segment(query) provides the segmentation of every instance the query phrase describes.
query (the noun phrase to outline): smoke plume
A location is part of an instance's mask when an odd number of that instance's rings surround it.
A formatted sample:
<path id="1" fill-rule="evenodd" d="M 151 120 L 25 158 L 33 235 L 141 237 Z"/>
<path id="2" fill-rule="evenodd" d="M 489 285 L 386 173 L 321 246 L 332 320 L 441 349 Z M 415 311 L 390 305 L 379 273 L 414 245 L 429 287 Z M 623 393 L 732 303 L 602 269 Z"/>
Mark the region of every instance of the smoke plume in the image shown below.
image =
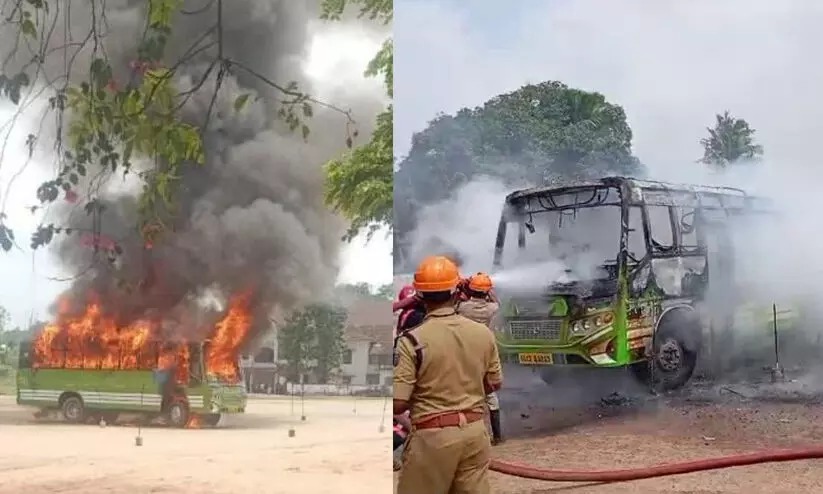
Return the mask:
<path id="1" fill-rule="evenodd" d="M 59 199 L 48 220 L 80 230 L 92 229 L 96 220 L 103 235 L 116 241 L 122 252 L 112 263 L 93 260 L 95 252 L 72 236 L 60 239 L 55 249 L 61 263 L 82 274 L 67 291 L 64 298 L 76 307 L 88 304 L 90 293 L 100 298 L 103 308 L 124 322 L 145 317 L 158 319 L 175 329 L 201 327 L 209 321 L 192 321 L 191 313 L 208 314 L 202 300 L 209 293 L 213 308 L 221 308 L 232 294 L 251 293 L 257 333 L 269 327 L 268 316 L 274 311 L 288 311 L 322 295 L 334 282 L 343 223 L 324 206 L 322 163 L 344 149 L 345 117 L 336 111 L 315 107 L 308 144 L 276 118 L 281 93 L 242 70 L 226 78 L 212 102 L 216 81 L 213 74 L 182 108 L 185 121 L 202 126 L 211 105 L 210 124 L 204 136 L 206 165 L 185 168 L 177 198 L 179 214 L 162 240 L 148 250 L 137 230 L 137 197 L 134 180 L 115 178 L 101 198 L 105 208 L 98 218 L 89 217 L 80 208 Z M 280 0 L 231 0 L 223 11 L 223 56 L 236 60 L 277 83 L 298 82 L 301 91 L 313 93 L 313 82 L 303 72 L 319 10 L 315 3 Z M 85 37 L 96 18 L 104 50 L 118 80 L 128 79 L 146 17 L 144 0 L 106 1 L 104 18 L 90 8 L 91 2 L 60 3 L 51 42 L 56 46 Z M 204 1 L 186 1 L 182 10 L 199 13 L 178 15 L 168 55 L 169 64 L 179 60 L 195 39 L 208 31 L 216 22 L 215 6 L 204 9 Z M 351 108 L 364 136 L 372 129 L 365 128 L 382 105 L 381 93 L 337 86 L 323 97 Z M 178 68 L 176 83 L 182 91 L 195 86 L 217 54 L 215 46 L 192 57 Z M 77 55 L 71 75 L 77 81 L 86 79 L 91 47 Z M 64 72 L 62 52 L 46 61 L 44 73 L 54 75 Z M 232 105 L 240 94 L 251 94 L 248 106 L 240 113 Z M 5 45 L 10 33 L 0 33 L 0 44 Z M 215 31 L 207 37 L 216 42 Z"/>

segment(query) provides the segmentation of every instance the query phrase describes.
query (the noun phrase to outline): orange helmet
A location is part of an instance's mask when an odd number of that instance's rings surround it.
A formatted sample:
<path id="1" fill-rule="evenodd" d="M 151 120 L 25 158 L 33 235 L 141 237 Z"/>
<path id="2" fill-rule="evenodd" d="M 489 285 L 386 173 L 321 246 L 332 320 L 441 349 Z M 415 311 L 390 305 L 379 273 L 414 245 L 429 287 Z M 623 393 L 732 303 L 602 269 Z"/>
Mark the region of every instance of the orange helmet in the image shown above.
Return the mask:
<path id="1" fill-rule="evenodd" d="M 414 275 L 413 287 L 420 292 L 436 292 L 451 291 L 455 289 L 460 279 L 459 271 L 454 262 L 443 256 L 432 256 L 423 260 L 419 265 Z"/>
<path id="2" fill-rule="evenodd" d="M 488 293 L 492 289 L 493 285 L 491 278 L 485 273 L 479 272 L 469 278 L 468 283 L 468 288 L 474 291 L 482 293 Z"/>

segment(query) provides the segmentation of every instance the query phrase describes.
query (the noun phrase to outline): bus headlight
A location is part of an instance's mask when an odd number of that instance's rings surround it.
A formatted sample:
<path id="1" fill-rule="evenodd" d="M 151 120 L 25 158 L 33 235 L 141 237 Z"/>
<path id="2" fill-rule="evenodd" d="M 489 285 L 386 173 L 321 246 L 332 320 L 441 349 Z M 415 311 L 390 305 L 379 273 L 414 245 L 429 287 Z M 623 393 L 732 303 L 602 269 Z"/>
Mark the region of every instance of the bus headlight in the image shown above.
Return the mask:
<path id="1" fill-rule="evenodd" d="M 592 321 L 591 319 L 587 319 L 583 321 L 582 326 L 583 330 L 587 330 L 591 329 L 592 325 Z"/>
<path id="2" fill-rule="evenodd" d="M 571 328 L 572 333 L 578 333 L 582 330 L 582 326 L 580 322 L 578 321 L 572 323 Z"/>

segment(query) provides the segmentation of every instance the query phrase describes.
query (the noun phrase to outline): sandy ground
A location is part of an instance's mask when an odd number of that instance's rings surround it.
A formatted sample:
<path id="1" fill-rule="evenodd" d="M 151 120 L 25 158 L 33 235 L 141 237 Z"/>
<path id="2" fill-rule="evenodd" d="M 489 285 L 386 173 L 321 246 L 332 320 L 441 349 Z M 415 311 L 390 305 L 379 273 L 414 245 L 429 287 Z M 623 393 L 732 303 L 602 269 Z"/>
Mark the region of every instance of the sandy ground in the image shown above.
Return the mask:
<path id="1" fill-rule="evenodd" d="M 101 427 L 92 425 L 78 426 L 59 423 L 35 423 L 30 409 L 18 407 L 11 396 L 0 396 L 0 443 L 4 450 L 0 460 L 0 493 L 29 494 L 50 493 L 99 494 L 130 493 L 264 494 L 291 493 L 336 494 L 389 492 L 392 485 L 390 453 L 391 422 L 388 416 L 384 432 L 380 432 L 384 403 L 382 399 L 323 398 L 307 399 L 305 403 L 306 421 L 302 423 L 299 399 L 293 413 L 289 398 L 252 398 L 246 415 L 232 417 L 217 429 L 179 430 L 148 428 L 142 430 L 143 446 L 135 446 L 136 427 L 125 425 Z M 293 427 L 296 437 L 288 438 L 288 430 Z"/>

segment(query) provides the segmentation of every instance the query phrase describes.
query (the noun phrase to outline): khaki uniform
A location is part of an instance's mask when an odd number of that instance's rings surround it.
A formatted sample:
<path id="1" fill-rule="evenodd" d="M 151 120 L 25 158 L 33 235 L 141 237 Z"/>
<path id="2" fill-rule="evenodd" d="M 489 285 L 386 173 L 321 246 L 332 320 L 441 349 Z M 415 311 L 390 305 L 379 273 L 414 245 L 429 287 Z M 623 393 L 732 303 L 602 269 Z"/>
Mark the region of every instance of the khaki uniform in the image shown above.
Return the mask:
<path id="1" fill-rule="evenodd" d="M 459 314 L 467 318 L 485 325 L 487 328 L 491 328 L 494 319 L 497 313 L 499 308 L 498 304 L 484 299 L 472 298 L 462 302 L 458 305 L 457 310 Z M 487 395 L 485 400 L 487 406 L 490 411 L 496 411 L 500 409 L 499 400 L 496 391 Z"/>
<path id="2" fill-rule="evenodd" d="M 484 423 L 484 381 L 490 384 L 502 384 L 502 372 L 494 335 L 485 326 L 458 315 L 454 308 L 442 308 L 429 313 L 423 323 L 397 339 L 393 385 L 395 400 L 408 401 L 413 428 L 404 453 L 397 494 L 486 494 L 490 492 L 488 473 L 491 452 L 490 439 Z"/>
<path id="3" fill-rule="evenodd" d="M 493 320 L 499 309 L 499 304 L 484 299 L 470 298 L 470 299 L 460 302 L 458 306 L 458 313 L 465 317 L 482 324 L 488 328 L 492 327 Z"/>

